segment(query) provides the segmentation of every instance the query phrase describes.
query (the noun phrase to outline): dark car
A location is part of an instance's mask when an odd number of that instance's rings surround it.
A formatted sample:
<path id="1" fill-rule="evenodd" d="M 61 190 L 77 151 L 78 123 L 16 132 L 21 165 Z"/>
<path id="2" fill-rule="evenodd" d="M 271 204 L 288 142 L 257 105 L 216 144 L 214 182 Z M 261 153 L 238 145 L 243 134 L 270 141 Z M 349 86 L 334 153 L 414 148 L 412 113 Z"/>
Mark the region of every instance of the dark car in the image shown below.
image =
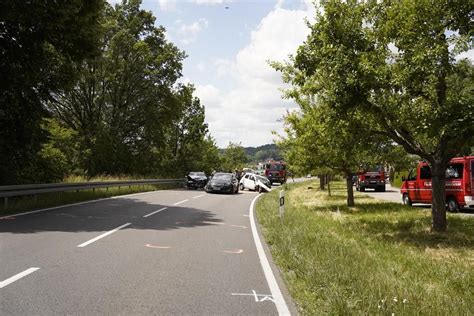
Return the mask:
<path id="1" fill-rule="evenodd" d="M 187 175 L 186 179 L 187 178 L 186 184 L 187 188 L 204 188 L 208 181 L 208 178 L 204 172 L 191 172 Z"/>
<path id="2" fill-rule="evenodd" d="M 206 192 L 219 192 L 234 193 L 238 193 L 239 188 L 238 187 L 239 182 L 237 178 L 234 174 L 230 173 L 215 173 L 212 177 L 208 182 L 204 188 Z"/>

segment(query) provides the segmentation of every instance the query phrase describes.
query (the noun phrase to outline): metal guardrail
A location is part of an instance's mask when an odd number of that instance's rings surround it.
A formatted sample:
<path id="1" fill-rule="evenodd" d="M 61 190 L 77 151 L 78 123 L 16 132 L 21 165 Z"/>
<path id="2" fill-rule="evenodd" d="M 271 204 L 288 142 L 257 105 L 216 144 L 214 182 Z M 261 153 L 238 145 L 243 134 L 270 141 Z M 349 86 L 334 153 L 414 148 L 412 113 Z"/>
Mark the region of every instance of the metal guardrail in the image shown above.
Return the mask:
<path id="1" fill-rule="evenodd" d="M 0 186 L 0 198 L 4 198 L 4 209 L 8 208 L 8 198 L 11 197 L 30 195 L 37 196 L 35 195 L 45 193 L 64 192 L 69 191 L 90 189 L 116 187 L 129 186 L 145 185 L 168 184 L 176 184 L 183 183 L 185 179 L 149 179 L 145 180 L 112 181 L 94 182 L 63 183 L 41 184 L 16 185 L 8 186 Z"/>

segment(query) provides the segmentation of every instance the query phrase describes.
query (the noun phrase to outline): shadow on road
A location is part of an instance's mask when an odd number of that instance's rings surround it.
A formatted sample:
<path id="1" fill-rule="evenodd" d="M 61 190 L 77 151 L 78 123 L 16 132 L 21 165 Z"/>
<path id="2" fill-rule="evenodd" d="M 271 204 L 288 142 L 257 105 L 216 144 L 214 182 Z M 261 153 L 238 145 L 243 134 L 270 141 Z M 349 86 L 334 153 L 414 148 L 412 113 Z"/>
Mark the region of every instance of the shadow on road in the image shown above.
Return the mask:
<path id="1" fill-rule="evenodd" d="M 122 198 L 98 201 L 76 206 L 67 206 L 63 208 L 17 217 L 13 216 L 0 220 L 0 233 L 10 233 L 17 234 L 47 232 L 91 232 L 95 231 L 100 232 L 108 231 L 126 223 L 133 223 L 127 229 L 168 230 L 212 225 L 221 222 L 216 213 L 205 210 L 193 208 L 188 208 L 184 205 L 174 206 L 167 206 L 157 203 L 146 202 L 142 200 L 131 198 Z M 142 217 L 158 210 L 166 206 L 167 209 L 146 218 Z"/>

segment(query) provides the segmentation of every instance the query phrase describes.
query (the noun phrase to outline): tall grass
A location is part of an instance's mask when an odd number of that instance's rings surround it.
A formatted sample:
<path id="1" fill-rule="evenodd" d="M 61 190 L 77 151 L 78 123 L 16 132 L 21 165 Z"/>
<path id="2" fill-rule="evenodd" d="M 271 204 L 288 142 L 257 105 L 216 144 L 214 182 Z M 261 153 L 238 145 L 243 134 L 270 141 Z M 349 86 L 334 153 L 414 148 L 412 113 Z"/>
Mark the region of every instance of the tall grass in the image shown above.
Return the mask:
<path id="1" fill-rule="evenodd" d="M 332 184 L 333 195 L 329 198 L 327 193 L 316 189 L 317 183 L 306 183 L 290 185 L 286 195 L 286 212 L 282 221 L 278 216 L 278 192 L 272 192 L 261 199 L 257 206 L 257 213 L 266 239 L 270 246 L 274 260 L 281 269 L 290 292 L 303 315 L 337 314 L 426 315 L 474 315 L 474 268 L 474 219 L 449 215 L 449 232 L 442 234 L 430 233 L 430 214 L 424 209 L 411 208 L 396 204 L 384 202 L 356 193 L 357 207 L 349 208 L 345 206 L 345 188 L 342 182 Z"/>

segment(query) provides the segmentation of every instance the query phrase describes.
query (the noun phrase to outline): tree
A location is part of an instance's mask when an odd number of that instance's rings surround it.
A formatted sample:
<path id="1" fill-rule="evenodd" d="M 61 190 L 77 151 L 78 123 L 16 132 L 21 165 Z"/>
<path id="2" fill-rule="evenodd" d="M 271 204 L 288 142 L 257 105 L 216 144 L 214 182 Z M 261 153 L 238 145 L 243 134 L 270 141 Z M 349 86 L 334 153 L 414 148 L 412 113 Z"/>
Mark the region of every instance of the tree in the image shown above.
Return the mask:
<path id="1" fill-rule="evenodd" d="M 368 126 L 377 134 L 386 135 L 399 144 L 409 153 L 415 154 L 429 162 L 432 169 L 432 230 L 445 231 L 447 226 L 445 204 L 444 184 L 445 170 L 449 160 L 474 143 L 474 125 L 472 119 L 474 111 L 473 76 L 473 65 L 468 61 L 455 61 L 454 54 L 471 47 L 469 40 L 473 36 L 472 19 L 472 6 L 469 1 L 429 1 L 363 2 L 331 0 L 325 2 L 314 24 L 310 26 L 311 33 L 290 64 L 294 70 L 287 72 L 286 79 L 307 94 L 322 94 L 332 101 L 331 105 L 337 113 L 346 114 L 356 109 L 363 113 Z M 452 43 L 457 49 L 449 49 Z"/>
<path id="2" fill-rule="evenodd" d="M 32 163 L 46 136 L 42 131 L 40 126 L 43 117 L 47 115 L 42 103 L 49 99 L 51 94 L 73 83 L 75 78 L 73 63 L 98 53 L 98 39 L 101 33 L 98 21 L 103 6 L 104 0 L 55 2 L 5 0 L 0 3 L 0 170 L 0 184 L 11 184 L 36 180 L 28 178 L 31 173 Z"/>
<path id="3" fill-rule="evenodd" d="M 312 170 L 323 171 L 329 170 L 333 173 L 340 173 L 344 175 L 346 181 L 347 199 L 347 204 L 350 208 L 355 205 L 353 192 L 352 177 L 363 165 L 372 165 L 379 164 L 381 159 L 380 152 L 384 149 L 390 147 L 390 142 L 384 137 L 372 134 L 363 127 L 363 120 L 356 112 L 349 116 L 339 116 L 328 102 L 321 98 L 312 101 L 311 98 L 297 98 L 301 111 L 290 113 L 284 119 L 286 126 L 285 130 L 288 136 L 281 138 L 280 147 L 287 147 L 286 153 L 289 160 L 297 168 L 302 168 L 306 171 Z"/>
<path id="4" fill-rule="evenodd" d="M 236 169 L 240 170 L 245 167 L 246 163 L 248 162 L 248 158 L 243 148 L 239 143 L 235 143 L 229 142 L 228 148 L 227 146 L 222 157 L 222 169 L 225 171 L 231 172 Z"/>
<path id="5" fill-rule="evenodd" d="M 164 27 L 155 26 L 155 18 L 150 11 L 140 10 L 140 1 L 125 1 L 114 6 L 106 5 L 101 21 L 104 31 L 101 41 L 102 53 L 77 65 L 79 72 L 79 80 L 75 86 L 57 92 L 48 104 L 49 111 L 64 124 L 78 132 L 83 150 L 87 153 L 82 161 L 82 167 L 88 175 L 105 174 L 154 174 L 165 167 L 166 162 L 175 161 L 179 142 L 171 136 L 183 121 L 183 116 L 190 107 L 188 88 L 182 86 L 174 87 L 176 81 L 181 75 L 182 64 L 185 54 L 172 44 L 166 41 Z M 170 170 L 161 171 L 169 174 Z"/>

